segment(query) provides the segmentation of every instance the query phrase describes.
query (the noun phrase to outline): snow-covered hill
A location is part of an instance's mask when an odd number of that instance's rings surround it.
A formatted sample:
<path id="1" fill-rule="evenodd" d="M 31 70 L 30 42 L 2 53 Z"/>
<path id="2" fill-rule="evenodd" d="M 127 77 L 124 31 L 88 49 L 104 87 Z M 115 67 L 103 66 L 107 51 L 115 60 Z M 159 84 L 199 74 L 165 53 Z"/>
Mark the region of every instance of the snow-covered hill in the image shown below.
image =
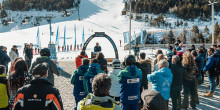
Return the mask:
<path id="1" fill-rule="evenodd" d="M 117 46 L 119 46 L 119 41 L 124 40 L 123 36 L 123 32 L 127 32 L 129 29 L 129 21 L 127 16 L 121 16 L 121 10 L 125 7 L 121 0 L 82 0 L 80 7 L 80 16 L 81 20 L 79 22 L 77 12 L 69 17 L 61 17 L 61 13 L 58 12 L 36 11 L 33 10 L 28 12 L 10 12 L 11 15 L 15 16 L 15 21 L 18 20 L 26 14 L 36 16 L 44 16 L 49 14 L 57 17 L 52 20 L 52 30 L 55 34 L 58 26 L 60 30 L 59 32 L 62 37 L 64 33 L 64 28 L 66 25 L 66 36 L 70 37 L 74 37 L 74 25 L 76 25 L 77 31 L 77 44 L 81 44 L 82 40 L 82 32 L 83 26 L 85 29 L 85 37 L 86 39 L 96 32 L 104 32 L 108 35 L 113 39 Z M 28 24 L 21 25 L 18 23 L 11 23 L 8 27 L 4 27 L 0 24 L 0 31 L 5 33 L 0 33 L 0 45 L 6 45 L 9 49 L 13 45 L 19 45 L 23 46 L 25 42 L 26 43 L 32 43 L 36 44 L 36 40 L 37 32 L 38 27 L 33 27 Z M 88 46 L 87 51 L 88 55 L 92 51 L 94 46 L 96 42 L 99 42 L 102 47 L 104 55 L 107 57 L 114 57 L 114 51 L 110 43 L 107 39 L 101 38 L 96 38 L 92 40 Z M 46 20 L 41 23 L 45 25 L 39 26 L 42 47 L 47 47 L 49 40 L 49 26 Z M 133 21 L 132 19 L 132 34 L 135 30 L 137 34 L 141 29 L 145 29 L 149 31 L 161 30 L 165 30 L 164 28 L 160 29 L 151 27 L 143 22 Z M 76 52 L 64 53 L 60 53 L 61 57 L 65 54 L 65 56 L 74 57 L 80 52 Z M 119 56 L 123 56 L 129 52 L 127 51 L 123 51 L 123 48 L 119 48 Z M 169 15 L 168 22 L 174 24 L 175 18 Z M 75 43 L 74 42 L 74 38 L 66 40 L 68 45 Z M 209 25 L 212 22 L 206 22 L 200 26 Z M 60 46 L 63 46 L 63 41 L 64 40 L 60 39 Z M 189 26 L 192 26 L 194 22 L 188 22 Z M 52 36 L 52 41 L 55 42 L 55 35 Z M 216 19 L 219 20 L 219 18 Z"/>

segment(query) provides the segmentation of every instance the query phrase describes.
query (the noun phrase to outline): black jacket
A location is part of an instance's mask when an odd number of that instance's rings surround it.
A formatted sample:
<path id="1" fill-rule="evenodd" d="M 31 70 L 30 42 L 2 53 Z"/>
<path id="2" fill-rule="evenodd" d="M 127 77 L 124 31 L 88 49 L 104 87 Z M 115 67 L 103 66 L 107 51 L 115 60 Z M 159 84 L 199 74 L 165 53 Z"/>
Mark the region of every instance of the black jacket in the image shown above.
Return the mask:
<path id="1" fill-rule="evenodd" d="M 63 106 L 59 91 L 55 88 L 53 86 L 48 80 L 43 78 L 39 78 L 31 81 L 31 84 L 29 84 L 19 89 L 16 96 L 13 108 L 13 110 L 63 110 Z"/>
<path id="2" fill-rule="evenodd" d="M 149 60 L 143 60 L 139 61 L 139 63 L 137 65 L 138 68 L 141 69 L 142 73 L 142 80 L 141 87 L 145 88 L 143 89 L 148 89 L 148 84 L 147 75 L 150 74 L 151 74 L 151 68 L 152 70 L 151 61 Z"/>
<path id="3" fill-rule="evenodd" d="M 26 48 L 25 51 L 25 60 L 31 60 L 33 58 L 32 49 L 30 49 Z"/>
<path id="4" fill-rule="evenodd" d="M 203 64 L 202 58 L 197 56 L 195 59 L 196 65 L 198 69 L 198 74 L 197 72 L 196 78 L 198 78 L 201 72 Z"/>
<path id="5" fill-rule="evenodd" d="M 172 65 L 171 69 L 172 75 L 173 73 L 173 78 L 171 86 L 171 91 L 173 89 L 181 91 L 183 83 L 184 73 L 185 75 L 185 70 L 182 65 L 181 62 L 177 62 L 177 63 Z"/>
<path id="6" fill-rule="evenodd" d="M 100 52 L 101 50 L 101 46 L 95 46 L 94 48 L 94 52 Z"/>

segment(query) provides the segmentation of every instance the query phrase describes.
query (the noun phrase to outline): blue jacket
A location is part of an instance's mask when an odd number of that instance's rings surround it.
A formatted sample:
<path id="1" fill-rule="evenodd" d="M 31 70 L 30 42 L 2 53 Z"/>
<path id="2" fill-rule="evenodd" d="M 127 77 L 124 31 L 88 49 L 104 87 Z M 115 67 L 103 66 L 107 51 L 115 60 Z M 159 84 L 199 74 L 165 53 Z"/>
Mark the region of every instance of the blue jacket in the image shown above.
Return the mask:
<path id="1" fill-rule="evenodd" d="M 170 90 L 173 76 L 171 70 L 168 68 L 163 68 L 151 74 L 147 75 L 148 81 L 152 82 L 152 89 L 157 91 L 161 93 L 161 94 L 164 98 L 165 100 L 169 100 L 170 96 Z"/>
<path id="2" fill-rule="evenodd" d="M 93 63 L 89 65 L 89 69 L 88 70 L 85 74 L 84 76 L 83 83 L 84 90 L 87 96 L 89 93 L 92 93 L 92 83 L 95 76 L 99 73 L 103 73 L 105 72 L 100 69 L 100 65 L 96 63 Z"/>
<path id="3" fill-rule="evenodd" d="M 75 84 L 74 85 L 73 95 L 76 97 L 78 97 L 82 99 L 86 97 L 86 95 L 83 87 L 83 83 L 84 75 L 87 71 L 89 67 L 87 66 L 89 65 L 82 65 L 76 69 L 73 74 L 71 78 L 71 84 Z"/>
<path id="4" fill-rule="evenodd" d="M 210 68 L 211 70 L 211 68 L 214 64 L 215 60 L 215 56 L 214 58 L 213 55 L 209 57 L 208 56 L 208 60 L 206 64 L 203 69 L 203 71 L 208 71 Z"/>
<path id="5" fill-rule="evenodd" d="M 132 66 L 128 66 L 123 70 L 119 73 L 118 77 L 118 81 L 121 85 L 120 97 L 121 103 L 126 103 L 131 104 L 138 103 L 140 99 L 140 89 L 142 78 L 142 72 L 141 70 L 136 67 L 138 66 L 133 65 Z"/>
<path id="6" fill-rule="evenodd" d="M 5 51 L 0 50 L 0 63 L 1 65 L 7 64 L 9 64 L 7 63 L 11 61 L 9 55 L 8 57 L 7 53 L 3 52 Z M 5 66 L 6 66 L 7 65 L 5 65 Z"/>

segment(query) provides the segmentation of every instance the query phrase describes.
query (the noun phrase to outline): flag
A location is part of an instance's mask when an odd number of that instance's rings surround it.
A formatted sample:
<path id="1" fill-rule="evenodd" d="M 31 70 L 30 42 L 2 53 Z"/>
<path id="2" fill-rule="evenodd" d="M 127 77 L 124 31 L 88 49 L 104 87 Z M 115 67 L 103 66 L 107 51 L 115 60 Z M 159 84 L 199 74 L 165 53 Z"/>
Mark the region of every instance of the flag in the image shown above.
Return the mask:
<path id="1" fill-rule="evenodd" d="M 50 30 L 50 42 L 49 42 L 51 45 L 51 35 L 52 31 L 51 22 L 50 24 L 50 28 L 49 26 Z"/>
<path id="2" fill-rule="evenodd" d="M 85 41 L 84 32 L 84 28 L 83 26 L 83 30 L 82 39 L 82 46 L 83 48 Z"/>
<path id="3" fill-rule="evenodd" d="M 58 36 L 59 32 L 59 25 L 57 28 L 56 40 L 55 45 L 58 46 L 59 46 L 59 38 L 58 40 L 59 34 Z"/>
<path id="4" fill-rule="evenodd" d="M 66 48 L 65 49 L 66 42 L 66 25 L 64 28 L 64 43 L 63 46 L 65 52 Z"/>
<path id="5" fill-rule="evenodd" d="M 75 38 L 74 51 L 76 48 L 76 25 L 74 25 Z"/>
<path id="6" fill-rule="evenodd" d="M 37 46 L 39 46 L 39 26 L 38 28 L 36 40 Z"/>

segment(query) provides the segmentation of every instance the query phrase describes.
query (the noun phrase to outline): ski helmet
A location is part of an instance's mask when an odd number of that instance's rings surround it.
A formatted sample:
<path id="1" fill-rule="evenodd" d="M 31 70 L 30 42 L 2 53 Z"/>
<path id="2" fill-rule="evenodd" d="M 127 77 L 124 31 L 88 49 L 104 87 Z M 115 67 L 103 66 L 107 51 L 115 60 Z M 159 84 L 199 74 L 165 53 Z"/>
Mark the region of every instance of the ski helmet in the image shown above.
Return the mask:
<path id="1" fill-rule="evenodd" d="M 49 58 L 50 54 L 50 50 L 48 48 L 44 48 L 40 51 L 40 55 L 43 56 L 48 56 Z"/>
<path id="2" fill-rule="evenodd" d="M 136 60 L 134 55 L 127 55 L 124 59 L 125 64 L 126 66 L 131 65 L 135 65 L 136 64 Z"/>

